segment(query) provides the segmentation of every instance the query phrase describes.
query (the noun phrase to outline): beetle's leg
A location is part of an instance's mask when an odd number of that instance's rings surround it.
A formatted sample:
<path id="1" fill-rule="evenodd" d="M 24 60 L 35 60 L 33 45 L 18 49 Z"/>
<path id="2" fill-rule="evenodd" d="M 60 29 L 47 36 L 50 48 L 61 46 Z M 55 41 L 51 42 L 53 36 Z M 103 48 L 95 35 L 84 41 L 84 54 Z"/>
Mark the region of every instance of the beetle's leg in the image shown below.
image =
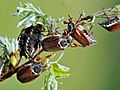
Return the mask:
<path id="1" fill-rule="evenodd" d="M 72 21 L 72 18 L 69 14 L 68 16 L 68 20 Z"/>
<path id="2" fill-rule="evenodd" d="M 83 47 L 82 45 L 77 44 L 73 42 L 74 43 L 70 44 L 70 47 L 74 48 Z"/>
<path id="3" fill-rule="evenodd" d="M 103 12 L 105 16 L 108 20 L 110 19 L 105 11 L 105 9 L 103 7 Z"/>
<path id="4" fill-rule="evenodd" d="M 93 34 L 93 24 L 95 20 L 95 16 L 91 16 L 89 19 L 91 20 L 87 21 L 90 23 L 88 23 L 89 29 L 87 31 L 88 34 L 91 35 Z"/>
<path id="5" fill-rule="evenodd" d="M 76 22 L 76 27 L 80 25 L 82 25 L 82 26 L 86 24 L 90 24 L 89 23 L 93 24 L 95 20 L 95 16 L 93 16 L 87 15 L 89 16 L 82 17 L 81 20 Z"/>
<path id="6" fill-rule="evenodd" d="M 47 62 L 47 64 L 50 60 L 50 58 L 53 58 L 55 53 L 48 55 L 43 58 L 42 59 L 43 64 L 45 62 Z"/>
<path id="7" fill-rule="evenodd" d="M 42 53 L 46 52 L 42 49 L 39 51 L 38 52 L 32 59 L 34 61 L 35 59 L 35 61 L 40 59 L 39 55 L 40 56 Z"/>
<path id="8" fill-rule="evenodd" d="M 83 9 L 82 13 L 80 13 L 79 17 L 75 22 L 75 24 L 77 24 L 81 22 L 82 20 L 82 16 L 85 15 L 84 11 Z"/>
<path id="9" fill-rule="evenodd" d="M 47 70 L 50 66 L 49 62 L 51 58 L 53 58 L 55 55 L 55 53 L 51 53 L 53 54 L 48 55 L 43 58 L 41 58 L 40 63 L 41 61 L 44 65 L 44 67 L 43 72 Z"/>
<path id="10" fill-rule="evenodd" d="M 36 55 L 40 56 L 41 54 L 45 52 L 44 49 L 41 49 Z"/>
<path id="11" fill-rule="evenodd" d="M 88 31 L 87 31 L 89 35 L 93 35 L 93 27 L 92 25 Z"/>

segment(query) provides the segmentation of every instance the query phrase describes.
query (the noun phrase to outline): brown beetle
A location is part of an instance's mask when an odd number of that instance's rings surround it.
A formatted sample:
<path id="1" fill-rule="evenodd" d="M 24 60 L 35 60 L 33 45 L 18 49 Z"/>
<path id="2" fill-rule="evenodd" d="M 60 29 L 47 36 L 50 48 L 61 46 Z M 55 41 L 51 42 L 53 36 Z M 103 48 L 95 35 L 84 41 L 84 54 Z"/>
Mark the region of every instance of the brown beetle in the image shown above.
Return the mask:
<path id="1" fill-rule="evenodd" d="M 88 22 L 93 22 L 92 19 L 95 19 L 91 16 L 87 16 L 83 18 L 82 19 L 80 15 L 80 18 L 75 22 L 73 22 L 71 17 L 69 15 L 69 20 L 68 18 L 69 21 L 68 22 L 64 22 L 65 24 L 69 24 L 68 25 L 67 33 L 71 36 L 72 36 L 72 38 L 79 42 L 83 47 L 85 47 L 96 43 L 96 40 L 93 38 L 91 30 L 92 30 L 92 25 L 89 30 L 85 30 L 83 26 L 83 25 L 87 23 L 84 22 L 84 20 L 88 20 Z"/>
<path id="2" fill-rule="evenodd" d="M 70 44 L 72 40 L 73 39 L 69 36 L 68 36 L 61 34 L 62 35 L 59 34 L 57 35 L 52 35 L 47 37 L 42 40 L 42 44 L 41 44 L 44 51 L 50 52 L 54 52 L 66 49 L 68 47 L 69 47 Z"/>
<path id="3" fill-rule="evenodd" d="M 17 79 L 22 83 L 26 83 L 31 81 L 37 78 L 44 70 L 44 66 L 42 62 L 38 62 L 30 61 L 28 62 L 23 65 L 22 64 L 22 68 L 21 66 L 20 68 L 17 72 Z"/>
<path id="4" fill-rule="evenodd" d="M 40 74 L 49 68 L 49 66 L 45 63 L 48 62 L 49 62 L 50 58 L 52 55 L 45 56 L 44 58 L 40 58 L 39 56 L 42 52 L 43 51 L 39 51 L 31 60 L 25 63 L 16 69 L 16 73 L 18 73 L 16 75 L 18 80 L 22 83 L 26 83 L 31 81 L 35 79 L 39 76 L 42 75 Z"/>
<path id="5" fill-rule="evenodd" d="M 108 19 L 98 24 L 101 26 L 105 29 L 111 32 L 113 32 L 119 30 L 120 30 L 120 16 L 117 16 L 109 18 Z"/>
<path id="6" fill-rule="evenodd" d="M 90 35 L 86 30 L 82 30 L 77 29 L 73 30 L 73 31 L 70 35 L 84 47 L 91 45 L 96 43 L 96 40 L 91 36 L 93 35 Z"/>
<path id="7" fill-rule="evenodd" d="M 25 56 L 27 58 L 32 58 L 36 52 L 39 47 L 40 49 L 41 45 L 41 37 L 42 25 L 40 24 L 35 25 L 37 26 L 33 26 L 33 25 L 22 30 L 18 38 L 19 43 L 20 53 L 21 56 Z"/>

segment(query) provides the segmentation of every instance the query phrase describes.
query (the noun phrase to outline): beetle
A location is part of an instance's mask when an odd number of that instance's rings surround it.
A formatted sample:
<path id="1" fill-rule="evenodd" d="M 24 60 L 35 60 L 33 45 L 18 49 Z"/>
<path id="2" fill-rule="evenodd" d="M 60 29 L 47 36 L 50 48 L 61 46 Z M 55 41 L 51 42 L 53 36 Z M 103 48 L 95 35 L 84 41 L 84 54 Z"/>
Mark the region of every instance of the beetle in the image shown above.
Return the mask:
<path id="1" fill-rule="evenodd" d="M 28 61 L 28 62 L 22 65 L 19 69 L 16 74 L 18 80 L 22 83 L 26 83 L 31 81 L 37 78 L 44 70 L 44 66 L 42 62 L 40 62 Z"/>
<path id="2" fill-rule="evenodd" d="M 114 32 L 115 31 L 120 30 L 120 16 L 113 16 L 115 17 L 111 17 L 100 23 L 98 23 L 101 27 L 102 25 L 102 27 L 110 32 Z"/>
<path id="3" fill-rule="evenodd" d="M 77 21 L 76 19 L 76 22 L 73 22 L 71 17 L 69 16 L 68 15 L 69 19 L 68 17 L 68 22 L 64 21 L 64 24 L 68 24 L 68 27 L 66 32 L 74 39 L 81 44 L 82 47 L 84 47 L 92 45 L 96 43 L 96 41 L 93 37 L 92 34 L 91 30 L 92 32 L 92 26 L 88 29 L 90 30 L 85 30 L 83 26 L 84 25 L 87 23 L 83 20 L 88 20 L 88 22 L 94 22 L 94 17 L 92 16 L 87 16 L 83 18 L 81 18 L 82 14 Z"/>
<path id="4" fill-rule="evenodd" d="M 102 10 L 100 15 L 102 15 L 100 16 L 106 20 L 102 20 L 104 21 L 98 23 L 99 25 L 105 29 L 110 32 L 112 32 L 120 30 L 120 18 L 118 6 L 117 5 L 113 7 L 112 8 L 107 10 L 106 8 L 106 11 L 103 7 L 103 10 Z"/>
<path id="5" fill-rule="evenodd" d="M 41 44 L 44 51 L 50 52 L 54 52 L 58 51 L 63 50 L 70 46 L 71 41 L 72 43 L 72 38 L 69 36 L 61 34 L 56 34 L 58 35 L 51 35 L 42 40 L 42 43 Z"/>
<path id="6" fill-rule="evenodd" d="M 22 83 L 26 83 L 31 81 L 35 79 L 39 76 L 42 75 L 40 74 L 49 68 L 49 66 L 45 63 L 48 62 L 49 62 L 50 58 L 52 55 L 53 54 L 43 57 L 45 58 L 40 58 L 40 54 L 43 52 L 39 51 L 32 59 L 20 66 L 17 70 L 16 75 L 18 80 Z"/>
<path id="7" fill-rule="evenodd" d="M 41 46 L 41 41 L 42 35 L 41 37 L 42 25 L 40 24 L 38 24 L 34 26 L 32 24 L 31 26 L 24 29 L 23 28 L 18 38 L 19 43 L 20 55 L 21 57 L 24 56 L 27 58 L 32 58 L 35 54 L 38 48 L 39 49 Z"/>

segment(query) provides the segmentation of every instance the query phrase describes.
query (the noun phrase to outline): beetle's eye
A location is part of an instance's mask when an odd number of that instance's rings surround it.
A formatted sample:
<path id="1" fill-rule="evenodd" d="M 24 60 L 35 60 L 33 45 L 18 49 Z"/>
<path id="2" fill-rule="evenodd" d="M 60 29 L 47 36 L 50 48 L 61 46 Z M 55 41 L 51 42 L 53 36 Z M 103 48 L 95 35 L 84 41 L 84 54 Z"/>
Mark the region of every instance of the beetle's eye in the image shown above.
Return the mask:
<path id="1" fill-rule="evenodd" d="M 17 11 L 17 12 L 18 14 L 20 10 L 19 9 L 18 7 L 16 11 Z"/>

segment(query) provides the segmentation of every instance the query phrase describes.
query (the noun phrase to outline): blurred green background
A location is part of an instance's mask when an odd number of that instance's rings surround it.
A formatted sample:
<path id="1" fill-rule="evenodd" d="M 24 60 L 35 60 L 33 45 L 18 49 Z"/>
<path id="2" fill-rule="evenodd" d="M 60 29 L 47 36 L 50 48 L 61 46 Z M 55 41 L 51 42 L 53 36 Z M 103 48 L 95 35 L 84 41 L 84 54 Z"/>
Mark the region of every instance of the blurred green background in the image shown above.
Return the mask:
<path id="1" fill-rule="evenodd" d="M 97 40 L 97 44 L 94 46 L 89 47 L 85 48 L 67 49 L 65 52 L 65 54 L 60 63 L 67 66 L 71 68 L 70 77 L 66 79 L 62 79 L 63 84 L 59 86 L 59 90 L 120 90 L 120 31 L 111 33 L 106 31 L 102 28 L 96 23 L 95 27 L 94 28 L 94 35 Z M 87 14 L 91 14 L 103 8 L 104 7 L 106 8 L 111 7 L 117 4 L 120 4 L 120 0 L 1 0 L 0 3 L 0 35 L 4 35 L 2 36 L 8 35 L 8 37 L 17 37 L 20 31 L 16 26 L 18 19 L 15 17 L 11 16 L 11 13 L 15 12 L 17 5 L 21 2 L 25 3 L 26 2 L 31 2 L 37 6 L 39 6 L 42 10 L 44 12 L 55 18 L 58 18 L 64 16 L 67 20 L 67 15 L 69 14 L 73 16 L 75 20 L 79 15 L 80 11 L 85 10 L 86 15 Z M 26 84 L 22 84 L 18 82 L 15 76 L 15 75 L 10 78 L 9 79 L 2 82 L 0 82 L 0 90 L 23 90 L 21 89 L 28 90 L 39 90 L 41 89 L 43 77 L 46 74 L 44 74 L 37 79 L 31 82 Z"/>

